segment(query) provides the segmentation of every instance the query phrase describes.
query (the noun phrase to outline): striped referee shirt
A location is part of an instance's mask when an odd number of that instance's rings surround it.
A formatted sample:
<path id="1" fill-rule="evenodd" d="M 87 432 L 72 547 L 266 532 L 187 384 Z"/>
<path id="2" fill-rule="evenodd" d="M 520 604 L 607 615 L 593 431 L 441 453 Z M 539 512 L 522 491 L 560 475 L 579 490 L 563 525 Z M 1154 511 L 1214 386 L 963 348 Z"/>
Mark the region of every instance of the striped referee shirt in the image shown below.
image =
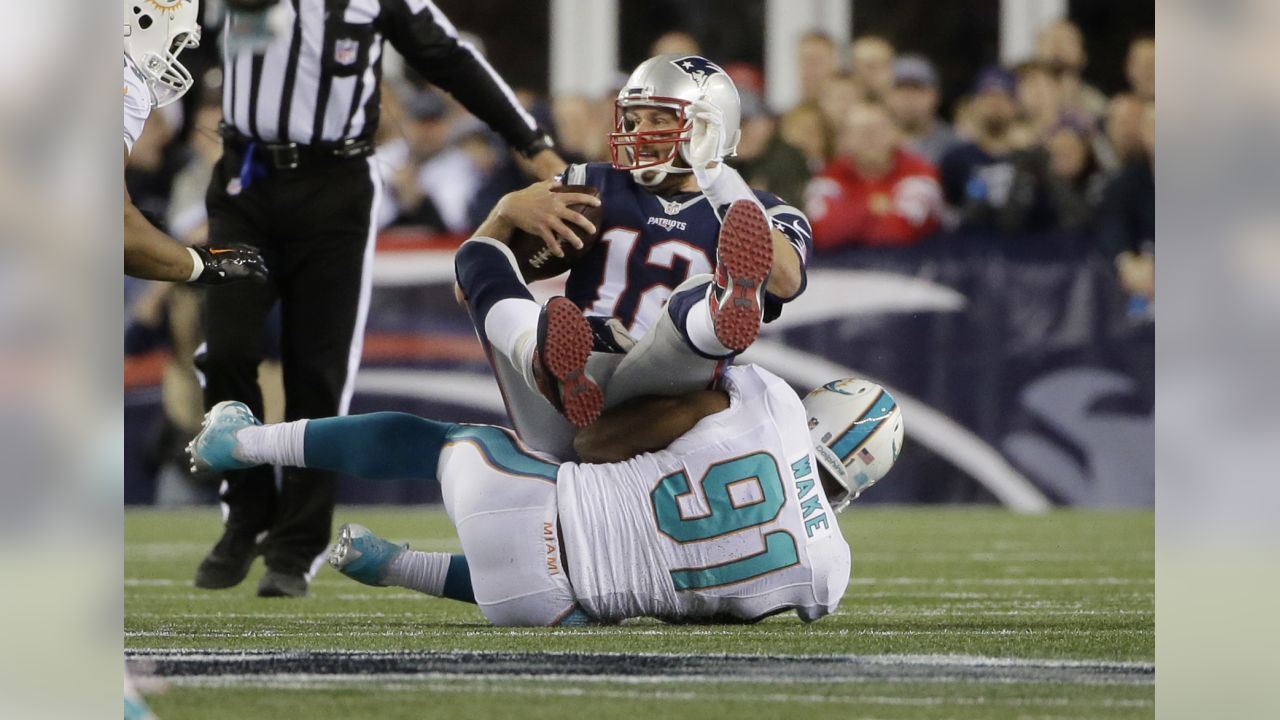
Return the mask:
<path id="1" fill-rule="evenodd" d="M 473 46 L 460 39 L 451 21 L 429 0 L 280 0 L 291 30 L 279 34 L 264 52 L 224 51 L 223 120 L 244 136 L 266 142 L 294 142 L 306 145 L 334 143 L 373 136 L 379 121 L 382 46 L 385 38 L 404 56 L 406 62 L 430 82 L 447 91 L 518 150 L 527 147 L 542 135 L 533 118 L 521 107 L 510 88 Z"/>

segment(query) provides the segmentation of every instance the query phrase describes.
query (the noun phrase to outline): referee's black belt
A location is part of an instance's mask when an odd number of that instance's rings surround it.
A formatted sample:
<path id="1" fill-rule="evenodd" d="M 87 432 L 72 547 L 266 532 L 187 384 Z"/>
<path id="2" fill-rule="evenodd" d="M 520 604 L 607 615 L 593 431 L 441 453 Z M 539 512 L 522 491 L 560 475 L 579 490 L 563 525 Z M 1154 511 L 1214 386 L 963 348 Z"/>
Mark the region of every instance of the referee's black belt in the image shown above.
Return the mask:
<path id="1" fill-rule="evenodd" d="M 372 139 L 364 138 L 349 139 L 341 142 L 309 145 L 292 142 L 277 143 L 258 140 L 246 136 L 224 123 L 218 128 L 225 145 L 242 153 L 253 147 L 267 165 L 278 170 L 292 170 L 306 165 L 331 163 L 337 161 L 363 157 L 373 154 L 376 148 Z"/>

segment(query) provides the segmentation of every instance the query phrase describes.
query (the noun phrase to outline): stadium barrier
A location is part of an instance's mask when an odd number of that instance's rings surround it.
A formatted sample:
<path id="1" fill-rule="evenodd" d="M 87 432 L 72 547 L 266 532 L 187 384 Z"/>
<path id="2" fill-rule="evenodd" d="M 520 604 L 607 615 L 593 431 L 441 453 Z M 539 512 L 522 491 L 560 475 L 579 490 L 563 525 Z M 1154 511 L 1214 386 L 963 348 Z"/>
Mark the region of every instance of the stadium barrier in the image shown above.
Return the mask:
<path id="1" fill-rule="evenodd" d="M 1017 511 L 1036 512 L 1052 504 L 1151 507 L 1154 499 L 1154 322 L 1120 292 L 1107 261 L 1090 250 L 1087 238 L 1070 235 L 1019 236 L 943 235 L 910 249 L 853 249 L 814 258 L 807 292 L 787 309 L 744 358 L 771 368 L 803 390 L 837 375 L 862 375 L 887 385 L 903 403 L 908 440 L 892 476 L 865 496 L 866 502 L 999 502 Z M 466 316 L 452 299 L 452 247 L 459 238 L 422 238 L 400 232 L 382 239 L 374 271 L 375 287 L 353 413 L 392 408 L 461 421 L 503 422 L 502 402 Z M 145 503 L 154 497 L 154 481 L 145 470 L 146 443 L 158 415 L 157 356 L 134 358 L 127 364 L 126 502 Z M 440 497 L 436 487 L 344 483 L 339 492 L 342 502 L 432 502 Z M 536 295 L 554 295 L 563 284 L 537 283 Z"/>

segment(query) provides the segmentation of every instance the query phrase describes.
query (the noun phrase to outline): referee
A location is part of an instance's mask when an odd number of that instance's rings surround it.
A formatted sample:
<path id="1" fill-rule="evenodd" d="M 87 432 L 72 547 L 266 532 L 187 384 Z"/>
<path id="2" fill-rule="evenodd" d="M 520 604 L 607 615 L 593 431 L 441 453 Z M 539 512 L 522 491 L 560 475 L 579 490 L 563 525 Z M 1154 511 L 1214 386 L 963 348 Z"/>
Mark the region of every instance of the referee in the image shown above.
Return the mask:
<path id="1" fill-rule="evenodd" d="M 566 167 L 547 136 L 519 104 L 508 86 L 430 0 L 228 0 L 223 90 L 223 157 L 216 167 L 206 196 L 212 242 L 240 241 L 261 249 L 271 273 L 263 286 L 211 287 L 206 302 L 207 351 L 199 361 L 206 380 L 206 409 L 221 401 L 240 400 L 262 416 L 262 396 L 257 381 L 266 315 L 279 302 L 286 420 L 344 415 L 350 402 L 368 306 L 380 181 L 372 157 L 379 116 L 383 40 L 389 41 L 420 75 L 451 94 L 498 133 L 523 157 L 523 167 L 540 179 L 552 178 Z M 277 482 L 271 467 L 227 473 L 220 497 L 227 506 L 225 532 L 199 566 L 194 584 L 212 590 L 240 584 L 259 551 L 268 568 L 257 589 L 260 596 L 302 597 L 330 539 L 336 479 L 330 472 L 287 468 Z M 250 24 L 275 31 L 257 44 L 233 41 Z"/>

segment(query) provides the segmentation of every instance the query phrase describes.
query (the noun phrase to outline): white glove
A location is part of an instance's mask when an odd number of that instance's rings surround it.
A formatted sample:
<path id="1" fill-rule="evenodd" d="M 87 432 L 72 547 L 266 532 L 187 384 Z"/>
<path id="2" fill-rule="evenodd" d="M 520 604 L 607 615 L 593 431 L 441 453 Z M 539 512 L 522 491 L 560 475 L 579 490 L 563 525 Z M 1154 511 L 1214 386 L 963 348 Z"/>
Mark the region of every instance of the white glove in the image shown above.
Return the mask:
<path id="1" fill-rule="evenodd" d="M 686 157 L 701 188 L 706 189 L 715 182 L 723 168 L 723 140 L 724 132 L 722 111 L 714 105 L 704 100 L 696 100 L 689 105 L 692 116 L 690 139 L 687 146 Z"/>
<path id="2" fill-rule="evenodd" d="M 723 163 L 725 134 L 721 109 L 702 99 L 690 103 L 690 109 L 693 115 L 690 136 L 685 158 L 689 163 L 700 188 L 707 197 L 718 216 L 722 208 L 737 200 L 745 199 L 764 207 L 737 171 Z"/>

